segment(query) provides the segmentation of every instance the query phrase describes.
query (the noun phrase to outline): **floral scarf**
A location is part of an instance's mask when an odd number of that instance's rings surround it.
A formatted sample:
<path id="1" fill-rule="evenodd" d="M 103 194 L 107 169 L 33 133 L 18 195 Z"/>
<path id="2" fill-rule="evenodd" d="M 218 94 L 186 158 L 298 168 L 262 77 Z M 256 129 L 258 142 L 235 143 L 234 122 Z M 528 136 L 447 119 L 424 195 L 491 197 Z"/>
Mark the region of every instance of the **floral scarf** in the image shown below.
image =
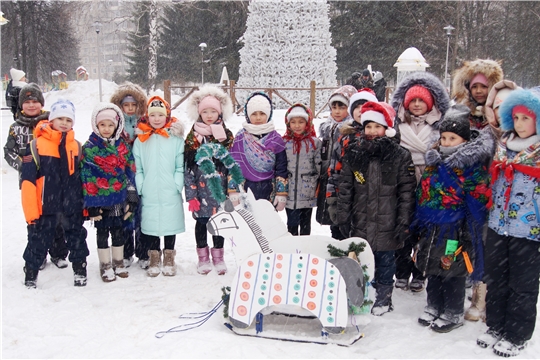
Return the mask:
<path id="1" fill-rule="evenodd" d="M 99 207 L 112 206 L 117 204 L 121 204 L 125 201 L 127 194 L 127 187 L 128 183 L 135 184 L 135 162 L 129 146 L 124 139 L 119 139 L 112 143 L 104 140 L 93 132 L 82 148 L 83 156 L 81 162 L 81 177 L 83 185 L 84 207 Z"/>

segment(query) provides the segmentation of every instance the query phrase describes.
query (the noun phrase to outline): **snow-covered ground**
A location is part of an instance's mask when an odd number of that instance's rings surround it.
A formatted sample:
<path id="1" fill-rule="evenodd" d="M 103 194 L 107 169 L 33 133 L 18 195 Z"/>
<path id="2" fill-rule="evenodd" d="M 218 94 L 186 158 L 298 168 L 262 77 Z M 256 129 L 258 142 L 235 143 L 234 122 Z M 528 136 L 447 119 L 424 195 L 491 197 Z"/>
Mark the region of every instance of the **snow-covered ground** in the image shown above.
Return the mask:
<path id="1" fill-rule="evenodd" d="M 184 332 L 168 334 L 159 340 L 155 334 L 186 322 L 177 318 L 184 313 L 209 311 L 221 298 L 221 287 L 231 285 L 236 266 L 234 256 L 226 244 L 225 257 L 229 272 L 221 277 L 212 272 L 206 276 L 197 275 L 193 220 L 186 208 L 186 232 L 178 235 L 176 240 L 178 276 L 150 278 L 135 263 L 130 269 L 130 277 L 106 284 L 99 277 L 95 230 L 87 222 L 88 236 L 87 241 L 90 252 L 88 259 L 88 286 L 81 288 L 74 287 L 71 267 L 60 270 L 50 263 L 39 273 L 37 290 L 26 289 L 23 284 L 23 263 L 22 254 L 26 244 L 26 226 L 20 202 L 17 174 L 3 159 L 1 165 L 2 201 L 2 358 L 302 358 L 499 358 L 489 349 L 481 349 L 475 344 L 476 337 L 486 330 L 486 324 L 466 322 L 465 326 L 448 334 L 439 334 L 417 325 L 417 319 L 425 304 L 425 292 L 415 294 L 398 290 L 393 295 L 395 310 L 381 317 L 363 314 L 360 320 L 365 337 L 351 347 L 327 346 L 241 337 L 233 334 L 225 326 L 221 308 L 203 326 Z M 66 97 L 76 105 L 75 133 L 78 140 L 84 142 L 91 132 L 90 115 L 94 106 L 98 101 L 98 83 L 94 80 L 85 82 L 71 82 L 68 90 L 45 93 L 46 109 L 59 97 Z M 538 358 L 540 351 L 540 326 L 537 332 L 519 358 Z M 1 141 L 5 141 L 12 116 L 8 110 L 2 110 Z M 273 114 L 277 130 L 282 133 L 285 128 L 283 118 L 285 110 L 278 110 Z M 103 99 L 109 99 L 116 87 L 114 83 L 103 81 Z M 329 229 L 313 220 L 312 234 L 329 235 Z M 243 117 L 236 117 L 228 124 L 234 134 L 240 129 Z M 187 124 L 183 106 L 172 113 Z M 296 334 L 295 321 L 292 317 L 284 330 Z M 173 103 L 181 97 L 173 95 Z M 283 211 L 280 215 L 286 221 L 286 215 Z M 316 119 L 317 128 L 322 119 Z"/>

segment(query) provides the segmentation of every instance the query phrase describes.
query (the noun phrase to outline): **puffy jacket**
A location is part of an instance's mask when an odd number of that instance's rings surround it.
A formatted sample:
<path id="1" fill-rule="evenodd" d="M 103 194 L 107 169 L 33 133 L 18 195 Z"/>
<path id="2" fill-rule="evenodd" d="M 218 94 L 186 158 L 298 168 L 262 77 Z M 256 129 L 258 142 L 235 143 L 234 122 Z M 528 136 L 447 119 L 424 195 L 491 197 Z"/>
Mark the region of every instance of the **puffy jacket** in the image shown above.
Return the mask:
<path id="1" fill-rule="evenodd" d="M 27 223 L 31 223 L 43 215 L 50 215 L 58 213 L 73 214 L 79 212 L 82 216 L 83 204 L 82 186 L 79 169 L 80 145 L 74 138 L 73 129 L 65 133 L 53 130 L 48 121 L 42 121 L 36 128 L 35 132 L 40 165 L 39 170 L 36 161 L 32 155 L 30 146 L 27 147 L 25 155 L 22 159 L 22 181 L 21 192 L 23 209 Z"/>
<path id="2" fill-rule="evenodd" d="M 306 142 L 302 142 L 300 151 L 294 155 L 293 150 L 294 141 L 288 141 L 285 143 L 287 155 L 288 185 L 289 189 L 286 207 L 290 209 L 310 208 L 316 206 L 316 190 L 318 182 L 321 163 L 320 151 L 321 147 L 321 142 L 318 138 L 313 138 L 315 145 L 314 149 L 310 143 L 309 149 L 306 149 Z"/>
<path id="3" fill-rule="evenodd" d="M 413 165 L 410 152 L 397 144 L 396 140 L 386 137 L 382 137 L 372 140 L 363 139 L 353 145 L 345 155 L 339 181 L 337 212 L 338 223 L 349 225 L 351 230 L 350 235 L 365 238 L 369 243 L 373 251 L 389 251 L 401 248 L 414 211 L 415 200 L 414 195 L 416 184 Z"/>
<path id="4" fill-rule="evenodd" d="M 141 197 L 142 211 L 141 229 L 144 234 L 156 236 L 174 235 L 185 231 L 185 226 L 182 193 L 184 185 L 184 141 L 182 137 L 183 130 L 180 123 L 174 122 L 167 130 L 169 137 L 153 134 L 143 143 L 138 137 L 134 142 L 133 153 L 136 165 L 136 185 L 138 193 Z"/>

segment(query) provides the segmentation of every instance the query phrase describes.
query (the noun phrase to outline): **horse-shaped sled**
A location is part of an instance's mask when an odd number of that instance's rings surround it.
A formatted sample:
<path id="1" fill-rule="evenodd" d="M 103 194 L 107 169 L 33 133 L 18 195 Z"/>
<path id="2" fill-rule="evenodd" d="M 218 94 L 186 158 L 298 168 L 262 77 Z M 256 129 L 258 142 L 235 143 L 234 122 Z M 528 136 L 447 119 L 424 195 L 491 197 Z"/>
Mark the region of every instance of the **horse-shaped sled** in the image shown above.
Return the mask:
<path id="1" fill-rule="evenodd" d="M 247 329 L 257 317 L 257 327 L 262 321 L 262 316 L 275 313 L 317 318 L 322 326 L 322 334 L 343 333 L 349 321 L 349 307 L 359 310 L 366 300 L 369 283 L 366 279 L 372 279 L 374 274 L 374 258 L 369 244 L 363 238 L 351 238 L 339 241 L 327 236 L 316 235 L 302 236 L 292 236 L 270 202 L 265 200 L 256 200 L 250 190 L 242 195 L 243 203 L 235 207 L 228 199 L 224 205 L 224 209 L 211 217 L 207 225 L 208 231 L 213 235 L 223 236 L 231 244 L 238 266 L 231 288 L 228 315 L 232 330 L 238 333 L 233 327 L 240 329 Z M 365 247 L 358 255 L 358 261 L 349 257 L 332 257 L 329 252 L 328 245 L 347 252 L 351 243 Z M 355 338 L 353 342 L 359 339 L 361 335 Z"/>

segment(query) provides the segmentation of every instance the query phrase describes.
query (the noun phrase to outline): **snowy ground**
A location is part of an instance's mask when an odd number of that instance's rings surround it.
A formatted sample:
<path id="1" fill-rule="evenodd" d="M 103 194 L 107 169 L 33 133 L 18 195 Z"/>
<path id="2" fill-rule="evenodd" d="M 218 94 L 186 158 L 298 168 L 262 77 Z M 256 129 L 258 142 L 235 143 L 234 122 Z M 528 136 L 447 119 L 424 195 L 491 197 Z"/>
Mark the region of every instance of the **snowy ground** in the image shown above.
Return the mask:
<path id="1" fill-rule="evenodd" d="M 95 230 L 87 222 L 89 255 L 88 260 L 88 285 L 83 288 L 74 288 L 71 268 L 58 269 L 50 263 L 39 273 L 37 290 L 26 289 L 23 284 L 23 263 L 22 254 L 26 244 L 26 227 L 21 207 L 16 172 L 1 160 L 2 208 L 2 358 L 318 358 L 498 358 L 491 350 L 479 348 L 475 343 L 476 337 L 487 329 L 485 324 L 466 322 L 465 326 L 448 334 L 437 334 L 417 324 L 417 318 L 425 304 L 425 292 L 418 294 L 396 290 L 393 297 L 395 311 L 378 318 L 364 314 L 360 320 L 365 337 L 351 347 L 327 346 L 240 337 L 233 334 L 223 325 L 222 308 L 201 327 L 185 332 L 169 334 L 158 340 L 155 334 L 181 324 L 178 316 L 185 313 L 209 311 L 221 299 L 221 287 L 231 285 L 236 266 L 232 251 L 226 247 L 225 258 L 230 271 L 224 276 L 218 276 L 213 272 L 206 276 L 197 275 L 193 218 L 186 216 L 186 233 L 179 234 L 176 241 L 178 276 L 150 278 L 135 264 L 130 269 L 130 277 L 106 284 L 100 280 L 96 250 Z M 68 91 L 45 93 L 46 109 L 61 95 L 74 102 L 77 111 L 75 129 L 77 139 L 84 143 L 91 131 L 89 121 L 91 112 L 98 99 L 98 85 L 96 80 L 82 83 L 71 82 Z M 537 358 L 540 353 L 540 326 L 537 332 L 519 358 Z M 12 120 L 10 111 L 2 110 L 1 138 L 4 143 Z M 283 109 L 274 113 L 277 131 L 284 132 Z M 312 234 L 329 235 L 329 229 L 313 221 Z M 103 87 L 104 99 L 109 99 L 116 85 L 105 81 Z M 239 116 L 229 123 L 231 130 L 236 133 L 243 119 Z M 172 114 L 185 121 L 184 111 L 181 107 Z M 294 319 L 289 321 L 286 330 L 295 333 Z M 285 212 L 280 214 L 285 222 Z"/>

